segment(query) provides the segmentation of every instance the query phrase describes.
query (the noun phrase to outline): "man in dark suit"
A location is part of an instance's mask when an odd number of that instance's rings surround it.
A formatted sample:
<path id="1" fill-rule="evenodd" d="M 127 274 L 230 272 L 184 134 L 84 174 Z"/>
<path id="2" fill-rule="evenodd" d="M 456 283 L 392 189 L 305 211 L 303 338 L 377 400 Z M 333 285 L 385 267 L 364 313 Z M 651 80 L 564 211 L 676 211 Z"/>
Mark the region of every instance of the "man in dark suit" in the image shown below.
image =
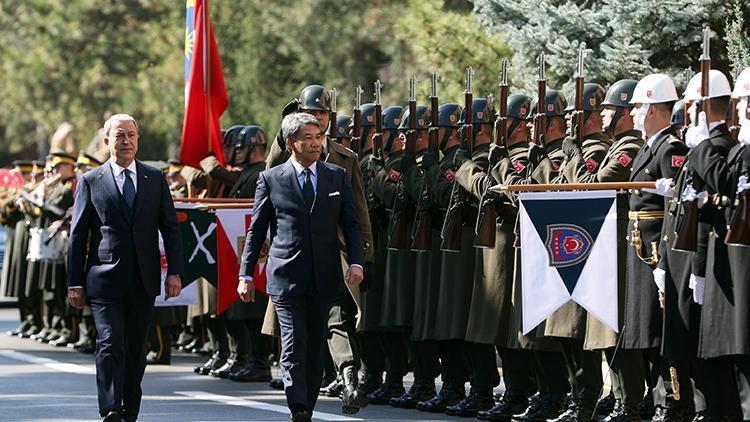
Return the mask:
<path id="1" fill-rule="evenodd" d="M 69 242 L 68 263 L 68 298 L 73 307 L 82 308 L 88 298 L 91 306 L 97 333 L 96 363 L 99 410 L 105 421 L 135 421 L 138 415 L 142 392 L 140 387 L 145 368 L 144 340 L 152 317 L 155 296 L 160 293 L 161 267 L 158 235 L 162 236 L 168 264 L 166 287 L 167 298 L 177 296 L 181 291 L 182 255 L 180 234 L 170 192 L 162 172 L 135 160 L 138 144 L 138 129 L 136 121 L 130 115 L 116 114 L 104 124 L 104 141 L 112 157 L 106 164 L 81 176 L 77 184 Z"/>
<path id="2" fill-rule="evenodd" d="M 334 299 L 346 290 L 340 262 L 338 231 L 339 227 L 344 235 L 350 266 L 346 276 L 346 283 L 357 285 L 362 281 L 364 257 L 362 233 L 355 209 L 351 185 L 342 167 L 319 161 L 322 148 L 321 130 L 318 121 L 311 115 L 304 113 L 293 113 L 284 118 L 281 129 L 287 148 L 292 153 L 291 160 L 261 173 L 255 195 L 253 218 L 247 236 L 240 269 L 238 291 L 243 301 L 254 301 L 254 286 L 251 276 L 270 227 L 272 240 L 267 265 L 267 290 L 275 307 L 281 330 L 282 350 L 280 361 L 288 404 L 292 414 L 292 421 L 310 421 L 322 379 L 322 357 L 328 314 Z"/>

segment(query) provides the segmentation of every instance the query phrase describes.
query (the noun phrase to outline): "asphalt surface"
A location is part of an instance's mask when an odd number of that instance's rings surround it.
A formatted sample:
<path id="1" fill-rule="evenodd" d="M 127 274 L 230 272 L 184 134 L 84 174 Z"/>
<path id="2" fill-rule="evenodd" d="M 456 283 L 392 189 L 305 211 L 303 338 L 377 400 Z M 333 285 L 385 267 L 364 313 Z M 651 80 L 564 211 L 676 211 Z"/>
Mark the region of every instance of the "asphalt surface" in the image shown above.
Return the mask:
<path id="1" fill-rule="evenodd" d="M 18 310 L 0 308 L 0 421 L 99 421 L 93 355 L 84 355 L 66 348 L 56 348 L 30 340 L 6 336 L 5 332 L 14 328 L 18 322 Z M 139 421 L 289 421 L 289 416 L 283 391 L 270 389 L 266 383 L 256 384 L 234 382 L 194 374 L 192 368 L 206 359 L 196 355 L 178 353 L 173 355 L 171 366 L 148 366 L 143 383 L 143 399 Z M 315 409 L 315 420 L 330 420 L 404 421 L 421 420 L 447 421 L 452 420 L 471 420 L 390 407 L 370 405 L 355 415 L 343 415 L 340 410 L 340 399 L 321 397 Z M 278 369 L 274 367 L 274 375 L 278 375 Z"/>

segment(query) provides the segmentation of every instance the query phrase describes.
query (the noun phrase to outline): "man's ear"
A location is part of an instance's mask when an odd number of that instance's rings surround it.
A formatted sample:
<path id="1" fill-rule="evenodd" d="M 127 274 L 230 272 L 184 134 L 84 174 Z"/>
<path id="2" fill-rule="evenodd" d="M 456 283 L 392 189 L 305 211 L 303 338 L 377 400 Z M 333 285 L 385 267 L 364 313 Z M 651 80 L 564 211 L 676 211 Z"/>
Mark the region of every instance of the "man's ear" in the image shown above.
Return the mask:
<path id="1" fill-rule="evenodd" d="M 286 148 L 288 151 L 292 151 L 293 149 L 293 140 L 290 138 L 286 138 L 285 142 L 286 146 Z"/>

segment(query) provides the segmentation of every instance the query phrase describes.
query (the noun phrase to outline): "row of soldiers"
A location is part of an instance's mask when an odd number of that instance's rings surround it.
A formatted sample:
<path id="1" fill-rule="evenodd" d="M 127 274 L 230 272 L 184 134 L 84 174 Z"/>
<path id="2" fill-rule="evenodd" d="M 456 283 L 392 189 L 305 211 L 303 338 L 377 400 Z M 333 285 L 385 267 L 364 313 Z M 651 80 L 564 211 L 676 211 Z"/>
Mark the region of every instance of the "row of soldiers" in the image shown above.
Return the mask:
<path id="1" fill-rule="evenodd" d="M 748 401 L 747 297 L 743 256 L 747 249 L 722 242 L 740 190 L 747 188 L 744 142 L 750 141 L 741 129 L 738 143 L 730 135 L 726 115 L 737 111 L 745 123 L 750 71 L 743 72 L 733 93 L 725 75 L 712 69 L 709 93 L 701 96 L 699 74 L 689 82 L 681 102 L 672 79 L 661 73 L 615 83 L 607 90 L 592 82 L 582 89 L 583 123 L 576 128 L 570 117 L 576 111 L 559 90 L 547 88 L 542 99 L 516 94 L 507 97 L 507 136 L 497 143 L 496 112 L 491 98 L 472 98 L 470 116 L 459 104 L 441 104 L 437 111 L 439 152 L 430 149 L 431 108 L 417 105 L 413 113 L 395 105 L 381 110 L 379 102 L 359 106 L 357 123 L 344 115 L 331 122 L 331 94 L 321 86 L 308 86 L 283 112 L 310 112 L 329 132 L 321 159 L 341 165 L 349 173 L 367 247 L 366 283 L 337 300 L 329 319 L 329 350 L 338 378 L 320 390 L 323 394 L 340 395 L 345 413 L 368 404 L 382 404 L 487 420 L 593 420 L 598 410 L 608 421 L 635 420 L 653 416 L 654 420 L 742 420 Z M 520 253 L 515 244 L 519 200 L 511 193 L 497 194 L 494 245 L 474 248 L 475 225 L 490 184 L 654 182 L 656 187 L 619 193 L 618 278 L 620 285 L 620 331 L 612 331 L 574 302 L 569 302 L 528 335 L 521 334 Z M 702 197 L 698 251 L 688 252 L 672 249 L 685 192 Z M 429 216 L 432 235 L 428 248 L 399 247 L 392 244 L 401 214 L 406 216 L 408 234 Z M 443 223 L 454 210 L 460 210 L 460 245 L 445 248 Z M 267 168 L 284 162 L 289 156 L 277 136 L 266 159 Z M 602 359 L 609 361 L 612 395 L 602 399 Z M 499 398 L 492 395 L 500 380 L 496 357 L 500 357 L 506 392 Z M 263 332 L 277 335 L 269 304 Z M 413 370 L 415 383 L 406 392 L 402 381 L 408 370 Z M 709 113 L 684 112 L 698 103 L 710 104 Z M 686 114 L 697 124 L 683 132 Z M 744 99 L 731 111 L 730 96 Z M 436 392 L 436 376 L 442 376 L 442 388 Z M 583 142 L 570 135 L 581 130 Z M 355 147 L 359 155 L 338 143 Z M 416 142 L 408 149 L 410 135 Z M 537 125 L 541 115 L 547 124 Z"/>

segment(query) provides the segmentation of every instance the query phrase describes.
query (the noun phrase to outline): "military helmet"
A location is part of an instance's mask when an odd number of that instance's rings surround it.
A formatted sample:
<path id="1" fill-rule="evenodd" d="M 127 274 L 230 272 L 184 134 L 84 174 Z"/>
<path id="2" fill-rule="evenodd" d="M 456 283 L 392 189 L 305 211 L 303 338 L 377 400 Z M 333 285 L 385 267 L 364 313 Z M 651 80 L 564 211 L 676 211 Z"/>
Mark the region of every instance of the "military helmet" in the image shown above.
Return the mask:
<path id="1" fill-rule="evenodd" d="M 429 128 L 430 124 L 430 111 L 428 107 L 423 105 L 418 105 L 416 108 L 416 112 L 415 114 L 417 118 L 416 123 L 416 129 L 425 129 Z M 409 129 L 410 125 L 410 117 L 409 110 L 405 110 L 404 114 L 400 124 L 399 129 L 405 130 Z"/>
<path id="2" fill-rule="evenodd" d="M 513 94 L 508 97 L 507 102 L 507 108 L 508 116 L 523 120 L 527 118 L 531 109 L 531 99 L 529 96 L 522 94 Z"/>
<path id="3" fill-rule="evenodd" d="M 715 69 L 711 69 L 709 72 L 709 81 L 708 98 L 715 98 L 732 95 L 732 91 L 728 79 L 724 73 Z M 702 74 L 699 72 L 690 79 L 683 95 L 685 100 L 692 101 L 699 100 L 706 95 L 700 91 L 703 89 L 701 83 L 702 79 Z"/>
<path id="4" fill-rule="evenodd" d="M 474 98 L 472 104 L 472 124 L 476 125 L 483 124 L 489 124 L 494 123 L 496 113 L 493 104 L 485 98 Z M 460 124 L 465 124 L 466 114 L 463 109 L 459 123 Z"/>
<path id="5" fill-rule="evenodd" d="M 462 107 L 455 103 L 446 103 L 439 106 L 438 112 L 439 118 L 439 126 L 444 127 L 449 127 L 454 128 L 458 127 L 458 121 L 460 120 L 462 111 Z"/>
<path id="6" fill-rule="evenodd" d="M 235 145 L 236 148 L 245 147 L 249 147 L 251 151 L 252 149 L 259 145 L 266 145 L 266 137 L 262 128 L 257 125 L 250 125 L 245 127 L 238 133 Z"/>
<path id="7" fill-rule="evenodd" d="M 672 102 L 678 100 L 677 91 L 671 78 L 664 74 L 659 73 L 647 75 L 640 80 L 634 89 L 633 98 L 628 102 L 631 104 L 643 103 L 644 104 L 650 104 Z"/>
<path id="8" fill-rule="evenodd" d="M 545 102 L 546 106 L 545 111 L 545 115 L 548 117 L 562 116 L 566 114 L 567 101 L 562 93 L 558 89 L 547 88 L 545 98 Z M 538 99 L 534 99 L 531 105 L 531 113 L 532 115 L 536 113 L 537 103 Z"/>
<path id="9" fill-rule="evenodd" d="M 684 100 L 678 100 L 673 106 L 671 114 L 670 125 L 685 125 L 685 104 Z"/>
<path id="10" fill-rule="evenodd" d="M 605 90 L 600 84 L 594 83 L 585 83 L 583 89 L 583 111 L 600 111 L 602 108 L 602 103 L 605 97 Z M 571 111 L 575 110 L 575 92 L 574 92 L 568 105 L 565 111 Z"/>
<path id="11" fill-rule="evenodd" d="M 348 130 L 351 125 L 352 121 L 351 117 L 347 115 L 338 115 L 336 125 L 335 138 L 340 139 L 345 139 L 349 138 L 349 130 Z"/>
<path id="12" fill-rule="evenodd" d="M 628 107 L 632 105 L 628 102 L 632 99 L 634 91 L 638 81 L 630 79 L 623 79 L 614 83 L 609 89 L 602 104 L 604 106 L 609 106 Z"/>
<path id="13" fill-rule="evenodd" d="M 299 102 L 299 110 L 312 110 L 331 111 L 331 101 L 329 92 L 323 86 L 317 85 L 311 85 L 304 88 L 301 92 L 298 100 Z"/>
<path id="14" fill-rule="evenodd" d="M 745 97 L 750 95 L 750 67 L 743 70 L 735 80 L 735 86 L 732 92 L 732 97 L 737 98 Z"/>
<path id="15" fill-rule="evenodd" d="M 375 107 L 373 103 L 365 103 L 360 106 L 360 111 L 361 115 L 360 120 L 360 127 L 370 127 L 375 126 Z M 354 127 L 354 122 L 352 119 L 348 127 Z"/>
<path id="16" fill-rule="evenodd" d="M 242 125 L 234 125 L 225 130 L 224 136 L 222 140 L 222 145 L 235 145 L 237 141 L 237 135 L 246 127 Z"/>
<path id="17" fill-rule="evenodd" d="M 403 113 L 403 108 L 400 106 L 391 106 L 382 111 L 383 129 L 398 129 L 401 122 L 401 118 Z"/>

